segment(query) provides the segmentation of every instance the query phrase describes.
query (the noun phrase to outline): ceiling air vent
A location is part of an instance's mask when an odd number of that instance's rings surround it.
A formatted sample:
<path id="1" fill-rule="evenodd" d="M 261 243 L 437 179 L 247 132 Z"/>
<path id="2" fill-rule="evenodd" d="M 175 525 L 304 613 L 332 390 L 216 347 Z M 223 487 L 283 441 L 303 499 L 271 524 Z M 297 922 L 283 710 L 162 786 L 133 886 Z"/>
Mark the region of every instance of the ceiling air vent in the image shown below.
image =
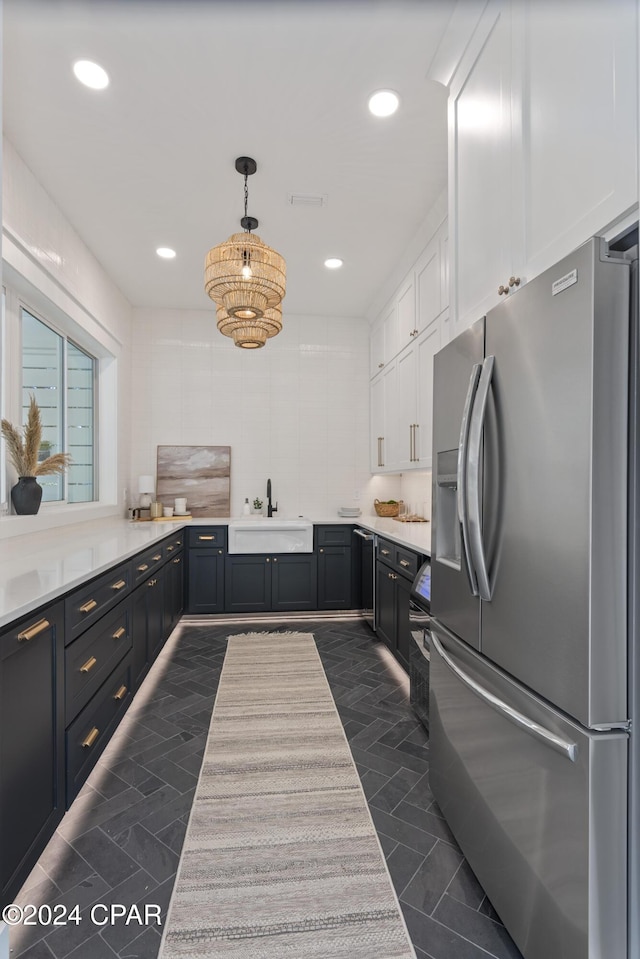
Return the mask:
<path id="1" fill-rule="evenodd" d="M 323 195 L 301 194 L 294 193 L 292 194 L 288 194 L 288 201 L 290 205 L 298 207 L 315 208 L 326 207 L 328 200 L 328 195 Z"/>

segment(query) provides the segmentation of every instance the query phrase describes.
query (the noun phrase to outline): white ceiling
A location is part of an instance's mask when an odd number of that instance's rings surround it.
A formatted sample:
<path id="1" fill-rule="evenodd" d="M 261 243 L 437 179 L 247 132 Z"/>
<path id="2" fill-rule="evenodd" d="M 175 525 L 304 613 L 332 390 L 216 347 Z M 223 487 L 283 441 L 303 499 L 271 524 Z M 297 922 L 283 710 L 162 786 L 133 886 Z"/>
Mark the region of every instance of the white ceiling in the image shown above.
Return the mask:
<path id="1" fill-rule="evenodd" d="M 286 258 L 288 278 L 284 312 L 362 316 L 446 182 L 446 90 L 424 77 L 453 7 L 451 0 L 277 0 L 73 0 L 3 0 L 3 121 L 5 134 L 133 306 L 213 309 L 202 287 L 205 252 L 238 230 L 243 208 L 243 179 L 233 168 L 236 156 L 251 155 L 258 162 L 258 173 L 249 179 L 249 213 L 259 219 L 258 235 Z M 112 84 L 103 92 L 89 91 L 74 79 L 71 63 L 80 58 L 98 61 L 109 73 Z M 401 96 L 400 112 L 385 121 L 372 117 L 365 106 L 370 93 L 380 87 L 394 88 Z M 287 200 L 290 193 L 327 195 L 324 208 L 294 207 Z M 154 252 L 160 244 L 175 248 L 177 259 L 162 262 Z M 327 255 L 344 258 L 342 271 L 327 271 L 322 264 Z"/>

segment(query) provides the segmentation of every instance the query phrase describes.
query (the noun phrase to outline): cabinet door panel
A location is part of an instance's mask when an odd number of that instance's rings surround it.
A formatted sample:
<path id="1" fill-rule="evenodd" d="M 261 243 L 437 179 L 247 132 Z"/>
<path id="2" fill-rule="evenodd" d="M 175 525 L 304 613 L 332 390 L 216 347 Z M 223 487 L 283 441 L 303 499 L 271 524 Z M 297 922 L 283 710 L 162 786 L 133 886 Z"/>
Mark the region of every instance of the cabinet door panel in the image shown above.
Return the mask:
<path id="1" fill-rule="evenodd" d="M 4 906 L 19 889 L 64 813 L 64 689 L 63 603 L 39 611 L 27 621 L 21 621 L 0 636 L 0 901 Z M 31 638 L 24 638 L 24 632 L 32 626 L 37 630 Z"/>
<path id="2" fill-rule="evenodd" d="M 436 237 L 429 245 L 416 266 L 416 299 L 417 303 L 416 320 L 416 326 L 419 331 L 423 330 L 433 322 L 441 312 L 442 274 L 441 269 L 440 240 Z"/>
<path id="3" fill-rule="evenodd" d="M 523 126 L 526 197 L 525 235 L 527 275 L 536 275 L 594 235 L 637 202 L 637 30 L 638 4 L 612 0 L 605 4 L 589 4 L 588 15 L 578 16 L 571 4 L 551 6 L 534 2 L 528 3 L 521 27 L 526 69 Z"/>
<path id="4" fill-rule="evenodd" d="M 399 348 L 402 349 L 412 342 L 412 338 L 415 334 L 416 324 L 416 298 L 413 273 L 410 278 L 406 281 L 400 289 L 397 300 L 397 305 Z"/>
<path id="5" fill-rule="evenodd" d="M 395 427 L 397 456 L 393 463 L 400 469 L 413 468 L 415 456 L 413 439 L 415 430 L 417 408 L 416 403 L 416 355 L 415 344 L 411 344 L 399 355 L 397 363 L 397 407 L 398 413 Z"/>
<path id="6" fill-rule="evenodd" d="M 277 610 L 299 610 L 316 608 L 317 602 L 317 575 L 315 554 L 291 555 L 282 554 L 271 558 L 271 591 L 272 609 Z"/>
<path id="7" fill-rule="evenodd" d="M 341 546 L 320 547 L 318 555 L 318 609 L 348 609 L 352 606 L 351 595 L 352 573 L 351 569 L 352 557 L 351 547 Z"/>
<path id="8" fill-rule="evenodd" d="M 226 559 L 225 580 L 225 609 L 230 612 L 252 612 L 265 611 L 271 609 L 271 560 L 267 561 L 267 557 L 260 555 L 251 556 L 247 555 L 227 555 Z"/>
<path id="9" fill-rule="evenodd" d="M 511 93 L 511 33 L 509 4 L 491 0 L 452 83 L 449 105 L 450 159 L 449 179 L 452 201 L 450 221 L 455 325 L 454 334 L 474 322 L 499 300 L 497 289 L 501 283 L 508 283 L 514 257 L 512 232 Z"/>
<path id="10" fill-rule="evenodd" d="M 432 324 L 419 338 L 415 344 L 416 359 L 417 423 L 415 444 L 416 464 L 421 468 L 431 468 L 432 464 L 433 416 L 433 405 L 434 357 L 441 346 L 441 332 L 439 324 Z"/>
<path id="11" fill-rule="evenodd" d="M 396 645 L 395 594 L 395 583 L 392 572 L 385 564 L 377 562 L 376 567 L 376 627 L 378 635 L 395 654 Z"/>
<path id="12" fill-rule="evenodd" d="M 188 553 L 187 596 L 187 612 L 193 614 L 201 614 L 224 611 L 224 564 L 225 554 L 222 547 L 209 548 L 189 549 Z"/>

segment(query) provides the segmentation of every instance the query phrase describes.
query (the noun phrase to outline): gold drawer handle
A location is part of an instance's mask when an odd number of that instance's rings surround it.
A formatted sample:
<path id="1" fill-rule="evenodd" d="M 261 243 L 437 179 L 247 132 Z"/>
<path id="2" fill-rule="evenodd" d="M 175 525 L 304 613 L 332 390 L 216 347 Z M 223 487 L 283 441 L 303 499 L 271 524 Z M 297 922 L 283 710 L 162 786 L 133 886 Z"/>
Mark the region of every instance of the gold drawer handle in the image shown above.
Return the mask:
<path id="1" fill-rule="evenodd" d="M 123 579 L 119 580 L 119 581 L 112 585 L 112 589 L 117 591 L 125 587 L 127 582 Z"/>
<path id="2" fill-rule="evenodd" d="M 174 550 L 175 548 L 174 546 L 170 545 L 166 547 L 168 553 Z"/>
<path id="3" fill-rule="evenodd" d="M 123 684 L 113 696 L 114 700 L 119 701 L 123 699 L 127 692 L 127 687 Z"/>
<path id="4" fill-rule="evenodd" d="M 149 564 L 143 564 L 137 567 L 137 571 L 138 571 L 142 572 L 147 570 L 149 568 L 148 565 Z"/>
<path id="5" fill-rule="evenodd" d="M 199 535 L 198 539 L 202 541 L 212 541 L 216 538 L 212 535 Z"/>
<path id="6" fill-rule="evenodd" d="M 80 673 L 89 673 L 92 668 L 96 665 L 97 659 L 92 655 L 80 668 Z"/>
<path id="7" fill-rule="evenodd" d="M 386 556 L 390 555 L 390 551 L 389 550 L 381 549 L 381 551 L 382 555 Z"/>
<path id="8" fill-rule="evenodd" d="M 404 560 L 400 560 L 400 565 L 406 568 L 410 566 L 410 564 L 408 561 Z"/>
<path id="9" fill-rule="evenodd" d="M 179 564 L 181 562 L 181 558 L 177 558 L 173 560 L 174 565 L 175 564 Z"/>
<path id="10" fill-rule="evenodd" d="M 162 559 L 162 554 L 157 554 L 152 557 L 152 558 L 154 561 L 158 561 Z"/>
<path id="11" fill-rule="evenodd" d="M 124 627 L 119 627 L 116 631 L 111 637 L 115 640 L 119 640 L 120 639 L 125 635 L 126 631 Z"/>
<path id="12" fill-rule="evenodd" d="M 17 637 L 19 642 L 29 641 L 42 632 L 49 628 L 50 624 L 48 620 L 43 618 L 25 630 L 19 633 Z"/>
<path id="13" fill-rule="evenodd" d="M 154 587 L 157 583 L 158 582 L 157 579 L 153 579 L 149 580 L 147 585 L 150 587 Z"/>
<path id="14" fill-rule="evenodd" d="M 82 605 L 79 609 L 81 613 L 87 613 L 91 611 L 97 607 L 97 602 L 92 599 Z"/>
<path id="15" fill-rule="evenodd" d="M 99 730 L 97 727 L 93 727 L 89 734 L 84 739 L 81 744 L 83 748 L 89 748 L 94 744 L 96 740 L 99 735 Z"/>

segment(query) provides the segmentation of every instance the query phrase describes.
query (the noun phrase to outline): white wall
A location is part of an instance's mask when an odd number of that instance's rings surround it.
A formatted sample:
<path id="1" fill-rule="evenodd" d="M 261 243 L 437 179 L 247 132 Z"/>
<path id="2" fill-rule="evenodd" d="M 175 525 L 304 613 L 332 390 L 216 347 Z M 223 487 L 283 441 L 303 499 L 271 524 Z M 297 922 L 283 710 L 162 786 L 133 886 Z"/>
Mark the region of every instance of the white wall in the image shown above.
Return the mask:
<path id="1" fill-rule="evenodd" d="M 37 517 L 0 516 L 0 538 L 102 515 L 124 515 L 124 490 L 130 471 L 129 425 L 130 401 L 131 307 L 88 248 L 5 137 L 3 141 L 2 204 L 3 233 L 2 240 L 3 278 L 6 283 L 15 286 L 25 301 L 44 316 L 63 326 L 66 332 L 100 359 L 102 372 L 99 402 L 110 413 L 102 418 L 106 425 L 101 432 L 100 450 L 101 470 L 100 505 L 44 506 Z M 2 414 L 16 422 L 20 417 L 19 370 L 12 363 L 4 389 L 6 404 Z M 6 346 L 11 355 L 20 356 L 19 331 L 16 327 L 6 329 Z"/>
<path id="2" fill-rule="evenodd" d="M 134 309 L 133 348 L 133 384 L 130 409 L 132 458 L 129 486 L 135 493 L 139 474 L 156 474 L 157 445 L 227 445 L 231 447 L 231 515 L 240 515 L 245 497 L 265 499 L 266 481 L 270 476 L 279 514 L 334 518 L 340 505 L 353 505 L 360 489 L 363 512 L 372 513 L 368 448 L 369 420 L 369 324 L 363 319 L 288 315 L 284 302 L 283 331 L 258 351 L 242 351 L 216 329 L 214 304 L 209 311 Z M 136 505 L 137 495 L 132 496 L 130 505 Z"/>

